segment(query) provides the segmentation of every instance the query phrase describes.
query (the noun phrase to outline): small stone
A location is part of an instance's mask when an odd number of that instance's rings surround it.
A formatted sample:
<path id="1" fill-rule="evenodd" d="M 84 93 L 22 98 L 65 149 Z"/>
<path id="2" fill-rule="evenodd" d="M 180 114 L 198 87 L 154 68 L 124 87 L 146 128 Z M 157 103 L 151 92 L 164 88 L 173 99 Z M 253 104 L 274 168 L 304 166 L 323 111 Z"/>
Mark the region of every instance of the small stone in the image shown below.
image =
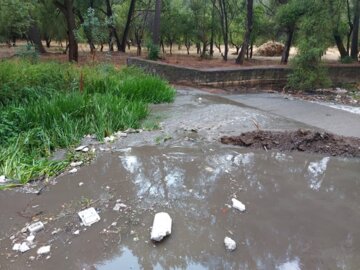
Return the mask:
<path id="1" fill-rule="evenodd" d="M 28 226 L 27 229 L 31 234 L 34 234 L 44 229 L 44 224 L 40 221 L 35 223 L 34 223 Z"/>
<path id="2" fill-rule="evenodd" d="M 68 171 L 70 172 L 68 173 L 73 174 L 75 173 L 79 170 L 76 168 L 74 168 Z"/>
<path id="3" fill-rule="evenodd" d="M 83 163 L 83 161 L 80 161 L 76 162 L 71 162 L 70 165 L 72 167 L 77 167 L 82 165 Z"/>
<path id="4" fill-rule="evenodd" d="M 225 237 L 224 239 L 224 243 L 227 250 L 232 251 L 234 251 L 236 248 L 236 242 L 232 239 L 229 237 Z"/>
<path id="5" fill-rule="evenodd" d="M 73 235 L 79 235 L 80 234 L 80 230 L 77 230 L 73 232 Z"/>
<path id="6" fill-rule="evenodd" d="M 38 255 L 45 255 L 49 253 L 50 253 L 51 247 L 50 245 L 46 246 L 43 246 L 38 249 L 37 252 Z"/>
<path id="7" fill-rule="evenodd" d="M 154 218 L 153 225 L 151 233 L 151 240 L 156 241 L 160 241 L 165 237 L 171 234 L 172 220 L 168 213 L 164 212 L 161 212 L 156 214 Z"/>
<path id="8" fill-rule="evenodd" d="M 232 207 L 242 212 L 244 212 L 246 210 L 246 206 L 241 202 L 234 198 L 232 198 Z"/>

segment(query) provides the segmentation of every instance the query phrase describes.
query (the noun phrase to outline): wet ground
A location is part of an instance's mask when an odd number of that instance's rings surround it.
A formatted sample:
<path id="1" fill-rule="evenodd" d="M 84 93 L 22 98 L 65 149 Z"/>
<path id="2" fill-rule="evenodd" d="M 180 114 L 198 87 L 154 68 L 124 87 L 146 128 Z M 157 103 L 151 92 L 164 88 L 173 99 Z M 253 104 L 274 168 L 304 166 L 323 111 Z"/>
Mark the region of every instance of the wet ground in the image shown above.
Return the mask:
<path id="1" fill-rule="evenodd" d="M 275 269 L 286 270 L 309 269 L 360 269 L 360 160 L 329 157 L 311 154 L 253 150 L 232 146 L 221 145 L 218 140 L 223 135 L 233 135 L 255 129 L 257 124 L 266 129 L 284 130 L 312 127 L 304 123 L 248 107 L 226 97 L 213 96 L 194 91 L 179 91 L 179 96 L 174 104 L 153 107 L 153 114 L 162 118 L 162 130 L 132 134 L 112 144 L 95 145 L 97 157 L 90 165 L 81 167 L 77 173 L 61 175 L 39 195 L 29 194 L 14 190 L 0 192 L 0 269 L 99 269 L 103 270 L 122 269 Z M 173 233 L 160 244 L 150 242 L 150 231 L 154 214 L 160 211 L 167 211 L 173 219 Z M 20 231 L 28 224 L 39 219 L 45 223 L 45 229 L 37 234 L 33 243 L 37 246 L 22 254 L 11 250 L 14 243 L 20 242 L 29 235 Z M 81 226 L 76 212 L 91 206 L 95 207 L 102 219 L 90 227 Z M 232 198 L 236 198 L 246 204 L 247 212 L 241 213 L 229 207 Z M 226 235 L 237 241 L 238 247 L 234 252 L 225 251 L 223 241 Z M 37 257 L 36 250 L 43 245 L 51 245 L 51 254 Z M 112 210 L 117 201 L 127 205 L 118 211 Z"/>

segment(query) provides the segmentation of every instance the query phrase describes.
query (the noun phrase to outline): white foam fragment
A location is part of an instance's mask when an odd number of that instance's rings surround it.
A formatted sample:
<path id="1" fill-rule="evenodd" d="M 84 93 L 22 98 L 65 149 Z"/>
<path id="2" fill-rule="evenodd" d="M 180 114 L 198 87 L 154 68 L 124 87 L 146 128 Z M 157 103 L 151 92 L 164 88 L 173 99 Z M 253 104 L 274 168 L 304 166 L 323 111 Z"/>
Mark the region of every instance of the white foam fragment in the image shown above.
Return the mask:
<path id="1" fill-rule="evenodd" d="M 77 167 L 82 165 L 83 163 L 83 161 L 80 161 L 76 162 L 71 162 L 70 165 L 72 167 Z"/>
<path id="2" fill-rule="evenodd" d="M 82 145 L 78 147 L 74 150 L 77 151 L 82 151 L 87 148 L 88 148 L 87 145 Z"/>
<path id="3" fill-rule="evenodd" d="M 12 248 L 13 251 L 19 251 L 20 249 L 21 244 L 19 243 L 15 243 Z"/>
<path id="4" fill-rule="evenodd" d="M 238 200 L 234 198 L 232 198 L 232 207 L 242 212 L 244 212 L 246 210 L 246 206 L 241 202 Z"/>
<path id="5" fill-rule="evenodd" d="M 5 183 L 6 182 L 6 178 L 5 175 L 1 175 L 0 178 L 0 183 Z"/>
<path id="6" fill-rule="evenodd" d="M 31 244 L 32 244 L 35 238 L 35 235 L 31 235 L 27 237 L 26 240 L 28 242 Z"/>
<path id="7" fill-rule="evenodd" d="M 38 249 L 37 252 L 38 255 L 45 255 L 49 253 L 50 253 L 51 247 L 50 245 L 46 246 L 43 246 Z"/>
<path id="8" fill-rule="evenodd" d="M 156 214 L 154 218 L 153 225 L 151 233 L 151 240 L 159 242 L 160 241 L 165 237 L 171 234 L 172 222 L 172 220 L 168 213 L 162 212 Z"/>
<path id="9" fill-rule="evenodd" d="M 24 242 L 20 245 L 19 250 L 22 254 L 23 253 L 29 250 L 30 250 L 30 248 L 26 242 Z"/>
<path id="10" fill-rule="evenodd" d="M 34 234 L 44 229 L 44 224 L 40 221 L 29 225 L 27 228 L 28 231 L 32 234 Z"/>
<path id="11" fill-rule="evenodd" d="M 100 217 L 96 211 L 93 207 L 91 207 L 79 212 L 78 214 L 84 226 L 90 226 L 95 223 L 99 221 L 100 221 Z"/>
<path id="12" fill-rule="evenodd" d="M 104 138 L 104 142 L 108 143 L 109 142 L 113 142 L 115 139 L 116 138 L 112 135 Z"/>
<path id="13" fill-rule="evenodd" d="M 70 172 L 68 173 L 73 174 L 75 173 L 79 170 L 76 168 L 74 168 L 68 171 Z"/>
<path id="14" fill-rule="evenodd" d="M 114 207 L 113 208 L 114 211 L 118 211 L 123 208 L 126 208 L 128 206 L 126 204 L 120 203 L 116 203 Z"/>
<path id="15" fill-rule="evenodd" d="M 235 241 L 229 237 L 225 237 L 224 239 L 224 243 L 227 250 L 232 251 L 234 251 L 235 250 L 237 246 Z"/>

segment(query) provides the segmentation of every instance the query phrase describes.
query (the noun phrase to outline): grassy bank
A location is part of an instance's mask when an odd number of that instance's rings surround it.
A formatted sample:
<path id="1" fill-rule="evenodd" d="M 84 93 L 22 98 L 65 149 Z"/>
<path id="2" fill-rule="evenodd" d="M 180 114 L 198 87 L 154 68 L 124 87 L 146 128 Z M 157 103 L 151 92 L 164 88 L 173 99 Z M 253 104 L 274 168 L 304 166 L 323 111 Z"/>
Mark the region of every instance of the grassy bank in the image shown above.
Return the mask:
<path id="1" fill-rule="evenodd" d="M 0 62 L 0 174 L 12 180 L 11 184 L 23 184 L 33 179 L 56 175 L 67 167 L 72 157 L 62 161 L 51 161 L 49 158 L 54 150 L 61 148 L 68 148 L 75 145 L 87 134 L 94 134 L 100 140 L 114 132 L 128 128 L 138 128 L 141 122 L 148 114 L 148 103 L 172 102 L 175 92 L 169 85 L 158 78 L 146 75 L 135 69 L 124 69 L 120 71 L 111 66 L 105 65 L 90 67 L 79 67 L 67 64 L 51 63 L 32 64 L 27 62 L 14 60 Z"/>

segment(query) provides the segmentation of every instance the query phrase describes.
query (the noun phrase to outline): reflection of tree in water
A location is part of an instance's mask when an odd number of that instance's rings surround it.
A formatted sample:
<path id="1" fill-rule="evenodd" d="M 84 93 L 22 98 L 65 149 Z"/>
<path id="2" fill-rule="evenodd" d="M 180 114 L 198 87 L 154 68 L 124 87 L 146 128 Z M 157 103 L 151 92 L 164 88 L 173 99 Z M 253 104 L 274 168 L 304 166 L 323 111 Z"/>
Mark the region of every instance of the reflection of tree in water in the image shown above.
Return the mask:
<path id="1" fill-rule="evenodd" d="M 297 189 L 307 191 L 307 182 L 304 178 L 304 171 L 309 161 L 303 156 L 280 155 L 271 153 L 233 153 L 229 158 L 229 150 L 219 149 L 214 152 L 203 151 L 203 154 L 199 154 L 199 149 L 177 149 L 178 153 L 172 149 L 143 148 L 139 150 L 135 149 L 131 154 L 137 157 L 139 166 L 131 173 L 135 187 L 134 196 L 142 196 L 142 207 L 155 205 L 156 211 L 166 210 L 173 219 L 173 235 L 155 248 L 144 242 L 149 239 L 149 231 L 145 230 L 139 236 L 141 241 L 128 243 L 128 247 L 137 258 L 142 269 L 284 269 L 287 267 L 310 268 L 321 265 L 321 260 L 303 259 L 303 250 L 309 248 L 311 237 L 305 234 L 305 239 L 299 223 L 299 229 L 295 229 L 297 221 L 302 219 L 285 220 L 294 215 L 290 210 L 283 215 L 284 221 L 270 216 L 277 213 L 275 207 L 273 211 L 270 204 L 285 195 L 291 201 L 289 194 L 296 194 Z M 240 186 L 249 194 L 261 204 L 256 206 L 271 209 L 270 213 L 253 209 L 252 215 L 242 215 L 231 210 L 222 212 L 233 194 L 237 193 Z M 226 252 L 223 247 L 223 238 L 230 231 L 235 232 L 234 237 L 238 244 L 238 250 L 233 253 Z M 153 216 L 148 215 L 145 219 L 150 225 Z M 229 184 L 231 176 L 236 181 Z M 234 187 L 229 191 L 229 186 Z"/>

